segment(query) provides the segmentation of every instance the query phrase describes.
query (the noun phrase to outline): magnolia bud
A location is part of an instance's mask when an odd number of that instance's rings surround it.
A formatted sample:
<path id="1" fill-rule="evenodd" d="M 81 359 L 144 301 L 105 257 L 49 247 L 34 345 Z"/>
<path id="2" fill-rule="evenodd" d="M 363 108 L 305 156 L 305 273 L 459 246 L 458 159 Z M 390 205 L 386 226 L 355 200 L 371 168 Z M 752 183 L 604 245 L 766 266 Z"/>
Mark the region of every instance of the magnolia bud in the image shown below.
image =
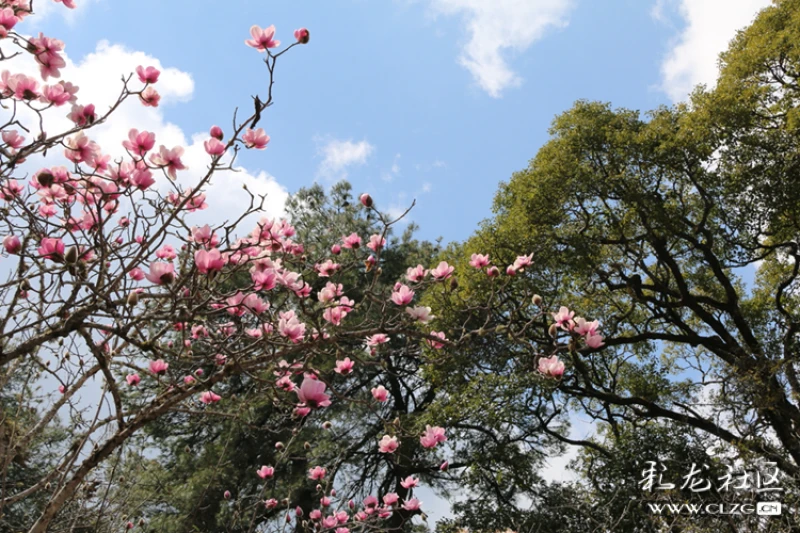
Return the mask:
<path id="1" fill-rule="evenodd" d="M 77 262 L 78 258 L 78 250 L 75 246 L 71 246 L 66 250 L 64 258 L 68 264 L 73 264 Z"/>
<path id="2" fill-rule="evenodd" d="M 332 427 L 332 423 L 329 421 L 325 421 L 322 425 L 323 429 L 329 429 Z"/>
<path id="3" fill-rule="evenodd" d="M 454 277 L 453 276 L 450 280 L 450 288 L 451 290 L 455 290 L 459 285 L 457 279 Z"/>
<path id="4" fill-rule="evenodd" d="M 299 44 L 307 44 L 310 39 L 310 34 L 308 29 L 304 28 L 301 28 L 294 31 L 294 36 Z"/>
<path id="5" fill-rule="evenodd" d="M 226 500 L 230 500 L 231 498 L 231 492 L 228 490 L 226 490 L 223 495 Z"/>
<path id="6" fill-rule="evenodd" d="M 549 328 L 548 332 L 551 337 L 555 337 L 557 336 L 558 326 L 557 324 L 552 324 Z"/>
<path id="7" fill-rule="evenodd" d="M 285 446 L 284 445 L 282 442 L 277 442 L 275 443 L 275 447 L 277 450 L 281 450 L 284 449 Z"/>
<path id="8" fill-rule="evenodd" d="M 536 294 L 532 297 L 532 303 L 537 306 L 540 306 L 542 303 L 542 298 L 540 295 Z"/>
<path id="9" fill-rule="evenodd" d="M 321 484 L 317 484 L 316 487 L 316 489 L 318 492 L 322 490 L 322 486 Z"/>
<path id="10" fill-rule="evenodd" d="M 366 193 L 364 193 L 359 197 L 360 201 L 365 207 L 370 208 L 373 206 L 373 201 L 370 195 Z"/>
<path id="11" fill-rule="evenodd" d="M 222 141 L 224 136 L 223 133 L 222 129 L 218 126 L 215 125 L 211 127 L 210 132 L 210 136 Z"/>
<path id="12" fill-rule="evenodd" d="M 310 450 L 311 448 L 311 444 L 309 442 L 305 442 L 304 445 L 304 449 L 306 450 Z"/>
<path id="13" fill-rule="evenodd" d="M 134 291 L 133 291 L 128 295 L 127 300 L 127 304 L 131 306 L 135 306 L 138 304 L 139 300 L 139 296 L 138 292 Z"/>

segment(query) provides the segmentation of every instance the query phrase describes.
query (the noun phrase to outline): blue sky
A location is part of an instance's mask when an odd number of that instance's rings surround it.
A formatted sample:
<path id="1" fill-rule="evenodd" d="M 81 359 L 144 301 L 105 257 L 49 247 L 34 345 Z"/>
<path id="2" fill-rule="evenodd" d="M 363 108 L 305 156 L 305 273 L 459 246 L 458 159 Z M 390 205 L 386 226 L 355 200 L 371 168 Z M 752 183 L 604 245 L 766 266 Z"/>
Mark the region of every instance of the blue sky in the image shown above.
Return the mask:
<path id="1" fill-rule="evenodd" d="M 591 2 L 587 0 L 351 0 L 295 2 L 241 0 L 224 5 L 213 0 L 79 0 L 79 9 L 68 13 L 57 5 L 27 22 L 29 31 L 40 30 L 67 42 L 66 53 L 77 65 L 103 41 L 123 47 L 122 55 L 140 52 L 191 78 L 179 78 L 173 99 L 166 97 L 158 112 L 162 123 L 177 126 L 188 139 L 216 123 L 226 128 L 237 105 L 250 110 L 250 95 L 264 92 L 266 73 L 259 53 L 243 45 L 250 26 L 276 24 L 278 38 L 289 44 L 293 30 L 304 25 L 311 30 L 311 43 L 291 51 L 278 62 L 276 101 L 261 124 L 273 138 L 267 151 L 244 154 L 240 161 L 254 177 L 264 170 L 281 186 L 269 189 L 276 201 L 282 189 L 289 193 L 317 181 L 328 185 L 346 176 L 358 191 L 370 191 L 383 209 L 397 210 L 418 199 L 411 218 L 420 224 L 423 238 L 466 239 L 481 220 L 491 215 L 491 201 L 499 183 L 524 167 L 548 137 L 549 122 L 579 98 L 608 101 L 617 106 L 645 110 L 681 99 L 695 82 L 714 83 L 714 59 L 736 29 L 748 23 L 766 0 L 683 0 Z M 125 60 L 104 67 L 121 66 L 108 83 L 117 85 Z"/>

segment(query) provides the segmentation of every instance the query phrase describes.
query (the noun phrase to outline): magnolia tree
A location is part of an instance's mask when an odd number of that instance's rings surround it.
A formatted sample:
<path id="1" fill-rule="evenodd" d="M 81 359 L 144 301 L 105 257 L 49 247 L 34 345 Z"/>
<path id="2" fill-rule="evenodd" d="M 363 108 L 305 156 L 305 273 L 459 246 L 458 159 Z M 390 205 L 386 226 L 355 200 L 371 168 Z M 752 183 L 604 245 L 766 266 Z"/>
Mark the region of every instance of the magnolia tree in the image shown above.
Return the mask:
<path id="1" fill-rule="evenodd" d="M 328 531 L 405 530 L 424 509 L 414 493 L 420 479 L 393 468 L 402 462 L 402 442 L 414 441 L 429 454 L 423 458 L 433 470 L 448 469 L 447 419 L 423 429 L 403 426 L 384 405 L 391 394 L 380 375 L 393 371 L 381 362 L 381 353 L 394 338 L 435 366 L 458 346 L 499 329 L 437 331 L 433 308 L 419 304 L 423 294 L 430 293 L 433 307 L 439 296 L 457 289 L 455 269 L 446 263 L 410 268 L 400 280 L 382 280 L 387 235 L 396 222 L 379 211 L 368 194 L 360 197 L 363 213 L 380 221 L 378 233 L 343 235 L 334 246 L 321 246 L 318 241 L 297 242 L 291 223 L 262 216 L 254 226 L 239 228 L 263 211 L 264 197 L 252 195 L 235 220 L 215 226 L 191 226 L 188 214 L 215 207 L 205 193 L 216 173 L 233 169 L 239 150 L 265 150 L 270 138 L 258 124 L 273 100 L 273 77 L 278 59 L 289 50 L 310 40 L 308 29 L 295 30 L 293 43 L 280 50 L 274 27 L 252 27 L 246 45 L 265 55 L 266 92 L 254 98 L 251 116 L 234 113 L 230 128 L 211 127 L 204 145 L 209 167 L 197 180 L 185 180 L 184 147 L 159 145 L 156 133 L 131 129 L 126 139 L 103 139 L 103 143 L 121 143 L 127 156 L 112 160 L 93 136 L 93 128 L 110 120 L 123 101 L 134 98 L 144 106 L 159 106 L 159 70 L 145 64 L 123 77 L 117 101 L 106 110 L 80 100 L 80 88 L 60 78 L 64 43 L 48 36 L 28 37 L 18 31 L 19 24 L 33 12 L 32 0 L 0 0 L 1 60 L 25 55 L 39 67 L 38 77 L 3 70 L 0 85 L 3 113 L 0 152 L 0 238 L 2 242 L 0 312 L 0 525 L 37 532 L 102 524 L 101 529 L 131 529 L 146 524 L 141 517 L 116 513 L 126 488 L 137 482 L 120 474 L 126 461 L 147 457 L 147 427 L 176 413 L 186 417 L 237 416 L 249 406 L 229 391 L 231 382 L 243 382 L 271 402 L 281 419 L 271 461 L 250 473 L 259 488 L 249 492 L 221 486 L 233 522 L 265 530 Z M 330 429 L 324 412 L 334 402 L 358 402 L 367 408 L 363 424 L 382 424 L 384 436 L 371 443 L 397 477 L 395 487 L 357 502 L 336 496 L 336 465 L 300 461 L 315 442 L 303 441 L 313 430 Z M 558 353 L 602 345 L 596 322 L 585 321 L 566 308 L 550 314 L 533 294 L 519 305 L 539 308 L 536 318 L 551 323 L 552 351 L 533 362 L 544 379 L 559 379 L 565 370 Z M 281 484 L 280 473 L 299 464 L 319 503 L 303 510 Z M 487 256 L 475 254 L 469 264 L 497 281 L 498 290 L 532 262 L 524 254 L 508 267 L 493 266 Z M 367 399 L 347 394 L 348 375 L 372 368 Z M 73 126 L 58 134 L 48 130 L 48 118 L 67 115 Z M 355 445 L 344 437 L 338 444 L 344 450 Z M 73 9 L 73 0 L 56 0 Z"/>

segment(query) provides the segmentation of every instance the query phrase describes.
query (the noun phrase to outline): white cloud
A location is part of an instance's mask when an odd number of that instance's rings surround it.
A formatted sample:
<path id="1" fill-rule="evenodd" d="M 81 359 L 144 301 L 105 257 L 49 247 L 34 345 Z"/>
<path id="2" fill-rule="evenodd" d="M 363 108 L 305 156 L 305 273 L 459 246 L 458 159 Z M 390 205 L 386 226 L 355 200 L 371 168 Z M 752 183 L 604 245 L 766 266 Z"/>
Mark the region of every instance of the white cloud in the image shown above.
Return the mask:
<path id="1" fill-rule="evenodd" d="M 381 175 L 381 179 L 386 182 L 392 182 L 396 176 L 397 177 L 401 175 L 401 171 L 399 163 L 402 154 L 397 153 L 394 159 L 391 167 L 388 171 L 384 171 Z"/>
<path id="2" fill-rule="evenodd" d="M 521 83 L 520 77 L 510 68 L 504 55 L 507 50 L 524 51 L 535 41 L 543 37 L 546 31 L 552 27 L 564 27 L 567 23 L 567 15 L 574 0 L 430 0 L 435 12 L 449 15 L 461 14 L 465 17 L 469 38 L 463 49 L 458 62 L 469 70 L 478 85 L 492 97 L 499 98 L 504 89 L 517 86 Z"/>
<path id="3" fill-rule="evenodd" d="M 82 14 L 85 12 L 85 9 L 89 4 L 102 1 L 103 0 L 77 0 L 75 9 L 71 9 L 64 6 L 63 3 L 57 3 L 52 0 L 35 0 L 33 3 L 33 15 L 25 19 L 26 29 L 33 28 L 37 29 L 46 19 L 53 15 L 61 16 L 70 25 L 74 25 Z"/>
<path id="4" fill-rule="evenodd" d="M 718 76 L 718 57 L 721 52 L 725 51 L 731 39 L 735 38 L 736 31 L 742 29 L 752 22 L 758 12 L 771 4 L 771 0 L 679 0 L 678 10 L 686 25 L 664 60 L 661 67 L 662 79 L 662 88 L 674 102 L 683 101 L 697 84 L 704 83 L 710 87 L 714 85 Z M 658 0 L 654 7 L 653 16 L 660 20 L 664 19 L 664 0 Z"/>
<path id="5" fill-rule="evenodd" d="M 347 176 L 347 169 L 352 166 L 357 165 L 363 165 L 374 150 L 374 146 L 365 140 L 358 142 L 354 142 L 351 140 L 344 141 L 336 139 L 326 139 L 324 145 L 319 149 L 319 153 L 324 157 L 318 168 L 318 175 L 331 179 L 345 179 Z M 318 142 L 323 140 L 318 138 Z"/>

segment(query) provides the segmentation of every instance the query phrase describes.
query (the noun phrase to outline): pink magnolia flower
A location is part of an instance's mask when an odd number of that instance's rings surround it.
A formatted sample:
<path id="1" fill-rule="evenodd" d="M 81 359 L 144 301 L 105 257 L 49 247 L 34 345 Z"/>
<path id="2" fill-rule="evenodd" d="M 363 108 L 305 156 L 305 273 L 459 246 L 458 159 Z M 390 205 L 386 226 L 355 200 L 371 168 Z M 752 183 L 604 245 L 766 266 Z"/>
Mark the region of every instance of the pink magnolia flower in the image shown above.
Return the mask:
<path id="1" fill-rule="evenodd" d="M 294 344 L 299 342 L 304 338 L 306 325 L 300 322 L 293 311 L 288 311 L 286 312 L 281 312 L 278 329 L 281 335 L 290 339 Z"/>
<path id="2" fill-rule="evenodd" d="M 136 281 L 140 281 L 146 277 L 145 273 L 140 269 L 140 268 L 136 267 L 132 269 L 131 270 L 128 274 L 131 278 L 132 279 Z"/>
<path id="3" fill-rule="evenodd" d="M 402 483 L 400 483 L 402 487 L 408 489 L 415 488 L 419 486 L 419 479 L 412 477 L 414 476 L 409 476 L 400 482 Z"/>
<path id="4" fill-rule="evenodd" d="M 562 329 L 569 330 L 573 327 L 574 323 L 573 324 L 574 311 L 570 311 L 567 307 L 563 306 L 562 305 L 557 313 L 551 313 L 556 325 Z"/>
<path id="5" fill-rule="evenodd" d="M 261 314 L 265 312 L 269 309 L 270 305 L 269 303 L 264 301 L 258 297 L 258 295 L 254 293 L 251 293 L 244 297 L 241 303 L 244 308 L 248 310 L 252 313 L 256 315 Z"/>
<path id="6" fill-rule="evenodd" d="M 413 300 L 415 293 L 408 286 L 404 285 L 400 285 L 399 287 L 396 286 L 391 296 L 391 300 L 397 305 L 400 306 L 409 304 Z"/>
<path id="7" fill-rule="evenodd" d="M 343 243 L 343 247 L 349 249 L 356 249 L 360 248 L 362 241 L 360 237 L 355 233 L 350 234 L 352 235 L 342 237 Z"/>
<path id="8" fill-rule="evenodd" d="M 279 503 L 277 499 L 273 498 L 270 498 L 264 502 L 267 509 L 273 509 L 278 506 Z"/>
<path id="9" fill-rule="evenodd" d="M 81 131 L 74 136 L 67 139 L 66 142 L 65 156 L 71 161 L 75 163 L 85 162 L 90 165 L 94 162 L 95 158 L 99 155 L 99 146 L 93 141 L 92 141 Z"/>
<path id="10" fill-rule="evenodd" d="M 187 168 L 180 159 L 184 152 L 183 147 L 177 146 L 170 150 L 161 144 L 159 152 L 150 156 L 150 160 L 156 165 L 160 167 L 165 167 L 169 176 L 174 180 L 176 177 L 176 170 L 183 170 Z"/>
<path id="11" fill-rule="evenodd" d="M 205 151 L 212 156 L 221 156 L 225 151 L 225 144 L 219 140 L 215 138 L 210 138 L 204 142 Z"/>
<path id="12" fill-rule="evenodd" d="M 371 250 L 377 253 L 381 249 L 386 245 L 386 240 L 380 235 L 376 234 L 369 237 L 369 241 L 366 246 Z"/>
<path id="13" fill-rule="evenodd" d="M 532 260 L 533 254 L 526 255 L 528 256 L 523 255 L 516 258 L 514 262 L 511 266 L 516 271 L 522 271 L 528 266 L 532 265 Z"/>
<path id="14" fill-rule="evenodd" d="M 21 147 L 24 142 L 25 138 L 19 134 L 17 130 L 12 130 L 8 131 L 2 131 L 2 138 L 3 142 L 7 144 L 10 148 L 17 149 Z"/>
<path id="15" fill-rule="evenodd" d="M 341 295 L 343 288 L 341 284 L 335 284 L 331 282 L 328 282 L 325 287 L 318 292 L 318 300 L 322 303 L 327 303 L 333 301 L 337 297 Z"/>
<path id="16" fill-rule="evenodd" d="M 157 250 L 155 255 L 160 259 L 169 260 L 176 258 L 177 254 L 174 248 L 170 244 L 166 244 Z"/>
<path id="17" fill-rule="evenodd" d="M 164 375 L 166 372 L 169 366 L 166 362 L 161 359 L 149 362 L 149 368 L 152 373 L 156 375 Z"/>
<path id="18" fill-rule="evenodd" d="M 64 6 L 70 9 L 75 9 L 76 5 L 74 0 L 54 0 L 54 2 L 59 3 L 63 3 Z"/>
<path id="19" fill-rule="evenodd" d="M 538 371 L 546 376 L 558 379 L 563 375 L 565 368 L 564 363 L 555 355 L 548 358 L 540 358 L 538 364 Z"/>
<path id="20" fill-rule="evenodd" d="M 0 38 L 6 38 L 10 30 L 15 26 L 18 21 L 14 11 L 11 7 L 5 7 L 0 10 Z"/>
<path id="21" fill-rule="evenodd" d="M 445 345 L 437 341 L 431 340 L 429 339 L 425 341 L 428 345 L 435 349 L 440 349 Z M 443 340 L 447 340 L 444 332 L 437 332 L 433 331 L 429 334 L 432 336 L 437 337 Z"/>
<path id="22" fill-rule="evenodd" d="M 445 442 L 447 439 L 444 428 L 427 425 L 425 432 L 420 439 L 421 445 L 426 448 L 434 448 L 437 444 Z"/>
<path id="23" fill-rule="evenodd" d="M 604 344 L 602 336 L 596 333 L 590 333 L 585 336 L 585 341 L 588 346 L 592 348 L 601 348 Z"/>
<path id="24" fill-rule="evenodd" d="M 399 446 L 399 442 L 395 436 L 384 435 L 379 443 L 379 451 L 382 453 L 394 453 Z"/>
<path id="25" fill-rule="evenodd" d="M 492 266 L 487 269 L 487 275 L 490 277 L 496 277 L 500 275 L 500 271 L 498 267 L 494 266 Z"/>
<path id="26" fill-rule="evenodd" d="M 306 44 L 309 42 L 310 36 L 308 29 L 304 28 L 300 28 L 294 31 L 294 36 L 297 42 L 302 44 Z"/>
<path id="27" fill-rule="evenodd" d="M 174 268 L 174 264 L 159 261 L 155 261 L 150 264 L 149 273 L 144 276 L 151 282 L 157 285 L 164 285 L 172 283 L 175 279 Z"/>
<path id="28" fill-rule="evenodd" d="M 96 119 L 95 107 L 92 103 L 86 106 L 80 105 L 73 105 L 71 111 L 68 115 L 68 118 L 78 126 L 92 125 Z"/>
<path id="29" fill-rule="evenodd" d="M 269 142 L 270 138 L 261 127 L 255 130 L 248 128 L 242 138 L 242 140 L 247 148 L 265 149 Z"/>
<path id="30" fill-rule="evenodd" d="M 3 245 L 7 253 L 12 254 L 17 254 L 21 250 L 22 246 L 19 237 L 12 235 L 7 235 L 3 240 Z"/>
<path id="31" fill-rule="evenodd" d="M 258 469 L 257 474 L 261 479 L 268 479 L 274 477 L 274 467 L 265 465 L 262 465 L 260 469 Z"/>
<path id="32" fill-rule="evenodd" d="M 599 326 L 599 322 L 597 320 L 590 322 L 582 317 L 575 317 L 574 320 L 575 327 L 574 327 L 573 331 L 579 335 L 584 336 L 591 334 L 595 334 Z"/>
<path id="33" fill-rule="evenodd" d="M 343 360 L 336 360 L 336 367 L 334 370 L 334 372 L 344 375 L 351 373 L 354 366 L 354 362 L 349 359 L 351 358 L 347 357 Z"/>
<path id="34" fill-rule="evenodd" d="M 340 245 L 336 244 L 334 244 L 331 248 L 331 253 L 334 255 L 338 255 L 341 253 L 341 249 Z"/>
<path id="35" fill-rule="evenodd" d="M 382 333 L 378 333 L 371 336 L 367 337 L 366 342 L 367 346 L 374 347 L 388 342 L 391 339 L 387 335 Z"/>
<path id="36" fill-rule="evenodd" d="M 417 282 L 422 281 L 429 271 L 425 269 L 422 265 L 418 265 L 415 267 L 408 267 L 406 274 L 406 279 L 411 282 Z"/>
<path id="37" fill-rule="evenodd" d="M 436 316 L 430 314 L 431 312 L 431 308 L 426 306 L 417 306 L 415 307 L 407 307 L 406 312 L 413 318 L 423 323 L 427 323 Z"/>
<path id="38" fill-rule="evenodd" d="M 313 480 L 318 481 L 322 480 L 325 476 L 327 472 L 325 468 L 319 466 L 315 466 L 309 470 L 309 476 L 308 474 L 309 479 Z"/>
<path id="39" fill-rule="evenodd" d="M 488 255 L 473 253 L 471 256 L 470 265 L 477 269 L 481 269 L 489 265 L 489 257 Z"/>
<path id="40" fill-rule="evenodd" d="M 207 405 L 221 401 L 221 397 L 212 391 L 206 391 L 201 394 L 200 401 Z"/>
<path id="41" fill-rule="evenodd" d="M 399 495 L 395 493 L 387 493 L 382 499 L 385 506 L 391 506 L 396 503 L 399 499 Z"/>
<path id="42" fill-rule="evenodd" d="M 309 407 L 314 408 L 326 407 L 331 405 L 329 395 L 325 394 L 326 386 L 322 381 L 305 377 L 299 389 L 296 390 L 299 401 Z"/>
<path id="43" fill-rule="evenodd" d="M 201 227 L 193 227 L 191 239 L 194 242 L 205 246 L 214 247 L 219 244 L 219 239 L 216 233 L 212 232 L 211 227 L 207 224 Z"/>
<path id="44" fill-rule="evenodd" d="M 421 507 L 421 502 L 416 498 L 411 498 L 403 503 L 402 508 L 408 511 L 418 511 Z"/>
<path id="45" fill-rule="evenodd" d="M 38 249 L 39 254 L 46 259 L 49 259 L 53 261 L 59 261 L 63 260 L 65 250 L 65 246 L 62 240 L 58 238 L 43 238 L 40 242 L 40 246 Z"/>
<path id="46" fill-rule="evenodd" d="M 159 80 L 160 71 L 152 66 L 145 67 L 141 66 L 137 66 L 136 71 L 138 77 L 142 83 L 155 84 Z"/>
<path id="47" fill-rule="evenodd" d="M 140 383 L 141 379 L 139 375 L 135 373 L 134 374 L 130 374 L 126 376 L 126 382 L 127 382 L 129 386 L 136 386 Z"/>
<path id="48" fill-rule="evenodd" d="M 161 97 L 155 88 L 151 86 L 147 86 L 139 95 L 140 100 L 144 106 L 151 107 L 158 107 Z"/>
<path id="49" fill-rule="evenodd" d="M 188 375 L 184 377 L 183 380 L 186 385 L 192 385 L 196 381 L 194 377 L 190 375 Z"/>
<path id="50" fill-rule="evenodd" d="M 371 389 L 372 396 L 379 402 L 386 402 L 388 398 L 388 391 L 383 385 L 379 385 L 376 387 Z"/>
<path id="51" fill-rule="evenodd" d="M 329 259 L 328 259 L 322 263 L 315 266 L 315 270 L 319 273 L 320 277 L 329 277 L 340 269 L 342 267 L 338 264 L 333 262 Z"/>
<path id="52" fill-rule="evenodd" d="M 44 103 L 51 103 L 58 107 L 63 105 L 75 97 L 67 92 L 62 84 L 56 84 L 54 85 L 45 85 L 42 90 L 42 94 L 40 98 Z"/>
<path id="53" fill-rule="evenodd" d="M 252 25 L 250 32 L 252 39 L 245 40 L 245 44 L 262 52 L 263 52 L 270 48 L 275 48 L 280 45 L 280 41 L 274 39 L 275 30 L 275 26 L 272 25 L 263 29 L 256 25 Z"/>
<path id="54" fill-rule="evenodd" d="M 147 189 L 156 182 L 152 175 L 149 169 L 145 168 L 143 169 L 137 169 L 134 173 L 132 177 L 131 182 L 136 188 L 143 191 Z"/>
<path id="55" fill-rule="evenodd" d="M 18 100 L 34 100 L 40 96 L 38 82 L 34 78 L 21 74 L 16 74 L 8 77 L 8 81 L 6 83 L 7 88 L 11 91 L 13 97 Z"/>
<path id="56" fill-rule="evenodd" d="M 251 279 L 254 281 L 254 290 L 270 290 L 275 287 L 277 279 L 277 275 L 273 268 L 268 270 L 258 271 L 251 273 Z"/>
<path id="57" fill-rule="evenodd" d="M 455 268 L 442 260 L 436 268 L 430 271 L 431 275 L 438 280 L 444 280 L 449 278 L 452 274 Z"/>
<path id="58" fill-rule="evenodd" d="M 213 249 L 209 251 L 201 249 L 196 251 L 194 257 L 196 266 L 199 272 L 206 274 L 210 272 L 221 271 L 226 263 L 225 258 L 218 249 Z"/>
<path id="59" fill-rule="evenodd" d="M 154 147 L 155 139 L 155 133 L 145 131 L 139 132 L 138 129 L 132 128 L 129 132 L 127 141 L 123 141 L 123 147 L 135 154 L 141 156 L 143 155 Z"/>

